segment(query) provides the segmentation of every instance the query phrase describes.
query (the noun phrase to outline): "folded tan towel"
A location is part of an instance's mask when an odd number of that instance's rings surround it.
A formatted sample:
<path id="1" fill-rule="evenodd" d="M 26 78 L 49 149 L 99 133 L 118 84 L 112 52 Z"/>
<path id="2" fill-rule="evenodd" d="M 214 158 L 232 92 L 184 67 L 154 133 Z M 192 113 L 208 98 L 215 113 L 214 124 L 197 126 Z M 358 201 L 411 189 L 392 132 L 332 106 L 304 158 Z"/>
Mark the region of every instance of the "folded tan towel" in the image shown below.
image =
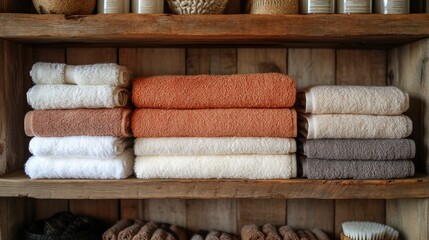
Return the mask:
<path id="1" fill-rule="evenodd" d="M 49 137 L 80 136 L 84 135 L 89 136 L 106 136 L 127 137 L 131 136 L 130 125 L 131 109 L 115 108 L 113 109 L 87 109 L 65 110 L 41 110 L 31 111 L 26 114 L 24 122 L 25 132 L 28 136 Z"/>
<path id="2" fill-rule="evenodd" d="M 134 221 L 130 219 L 123 219 L 119 221 L 114 225 L 106 231 L 104 232 L 103 237 L 102 235 L 103 240 L 117 240 L 118 238 L 119 233 L 126 228 L 134 224 Z"/>
<path id="3" fill-rule="evenodd" d="M 218 75 L 178 76 L 160 76 L 140 78 L 134 80 L 133 87 L 133 101 L 136 107 L 141 108 L 185 109 L 228 108 L 286 108 L 291 107 L 295 104 L 296 92 L 295 81 L 286 75 L 275 73 L 265 73 L 261 74 L 246 74 L 226 75 L 222 76 Z"/>
<path id="4" fill-rule="evenodd" d="M 158 229 L 158 225 L 154 222 L 149 222 L 145 224 L 133 238 L 132 240 L 150 240 L 154 232 Z"/>
<path id="5" fill-rule="evenodd" d="M 144 224 L 144 222 L 139 220 L 135 220 L 134 224 L 126 228 L 120 232 L 118 236 L 118 240 L 132 240 L 133 238 L 139 231 Z"/>
<path id="6" fill-rule="evenodd" d="M 301 134 L 308 139 L 339 138 L 357 138 L 366 139 L 371 138 L 392 139 L 407 138 L 411 133 L 413 128 L 411 119 L 404 115 L 394 116 L 355 115 L 347 114 L 328 114 L 324 115 L 303 115 L 299 122 Z"/>
<path id="7" fill-rule="evenodd" d="M 300 109 L 306 113 L 321 114 L 333 114 L 344 113 L 357 114 L 380 115 L 399 115 L 405 112 L 409 107 L 409 95 L 396 87 L 388 86 L 316 86 L 306 90 L 304 94 L 299 94 L 298 100 L 300 104 Z"/>
<path id="8" fill-rule="evenodd" d="M 319 229 L 313 229 L 312 232 L 317 238 L 317 240 L 330 240 L 330 239 L 327 234 L 322 231 Z"/>
<path id="9" fill-rule="evenodd" d="M 265 236 L 263 232 L 261 232 L 258 226 L 254 224 L 250 224 L 252 225 L 247 225 L 242 227 L 241 232 L 241 236 L 242 240 L 265 240 Z"/>
<path id="10" fill-rule="evenodd" d="M 263 232 L 266 236 L 265 240 L 282 240 L 282 239 L 279 234 L 276 227 L 271 224 L 265 224 L 262 229 Z"/>
<path id="11" fill-rule="evenodd" d="M 279 233 L 283 236 L 283 240 L 300 240 L 299 236 L 298 235 L 293 228 L 292 228 L 288 226 L 283 226 L 279 228 Z"/>

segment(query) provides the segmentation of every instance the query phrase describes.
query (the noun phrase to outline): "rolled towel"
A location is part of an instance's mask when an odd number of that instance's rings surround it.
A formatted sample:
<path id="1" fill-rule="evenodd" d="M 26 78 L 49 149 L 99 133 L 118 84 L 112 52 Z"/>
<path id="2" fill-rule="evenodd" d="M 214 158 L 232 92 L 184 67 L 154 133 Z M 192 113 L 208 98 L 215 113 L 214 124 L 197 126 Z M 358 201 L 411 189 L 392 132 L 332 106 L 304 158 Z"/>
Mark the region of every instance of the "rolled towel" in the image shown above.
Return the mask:
<path id="1" fill-rule="evenodd" d="M 185 240 L 187 239 L 185 231 L 181 228 L 176 226 L 177 225 L 171 225 L 169 228 L 170 233 L 172 233 L 176 239 L 177 240 Z"/>
<path id="2" fill-rule="evenodd" d="M 133 88 L 133 103 L 139 108 L 187 109 L 226 108 L 286 108 L 294 106 L 296 98 L 296 90 L 295 81 L 288 76 L 277 73 L 265 73 L 261 74 L 241 74 L 220 76 L 210 75 L 186 76 L 159 76 L 134 79 Z"/>
<path id="3" fill-rule="evenodd" d="M 33 156 L 29 158 L 25 165 L 25 173 L 32 179 L 39 179 L 43 178 L 54 179 L 62 178 L 83 179 L 123 179 L 128 177 L 133 174 L 134 155 L 132 149 L 127 149 L 121 154 L 112 158 L 86 158 L 56 157 L 52 158 L 46 157 L 39 157 Z"/>
<path id="4" fill-rule="evenodd" d="M 312 232 L 317 238 L 317 240 L 330 240 L 330 239 L 327 234 L 319 229 L 313 229 Z"/>
<path id="5" fill-rule="evenodd" d="M 254 224 L 250 224 L 252 225 L 247 225 L 242 227 L 241 232 L 241 239 L 244 240 L 264 240 L 265 238 L 265 236 L 263 232 L 261 231 L 260 230 L 258 226 Z"/>
<path id="6" fill-rule="evenodd" d="M 361 138 L 366 139 L 370 138 L 395 139 L 408 137 L 411 133 L 413 128 L 411 119 L 404 115 L 394 116 L 355 115 L 345 114 L 329 114 L 325 115 L 306 115 L 299 121 L 301 134 L 308 139 L 339 138 Z"/>
<path id="7" fill-rule="evenodd" d="M 145 109 L 138 109 L 133 113 L 132 122 L 132 128 L 135 137 L 226 137 L 230 136 L 239 137 L 278 137 L 291 138 L 296 137 L 297 133 L 296 117 L 296 111 L 292 109 L 213 109 L 179 110 Z"/>
<path id="8" fill-rule="evenodd" d="M 415 168 L 413 162 L 409 160 L 386 161 L 376 160 L 331 160 L 311 159 L 307 159 L 302 161 L 303 167 L 303 176 L 309 179 L 395 179 L 411 177 L 415 174 Z"/>
<path id="9" fill-rule="evenodd" d="M 262 229 L 263 232 L 266 236 L 265 240 L 282 240 L 282 239 L 279 234 L 276 227 L 271 224 L 265 224 Z"/>
<path id="10" fill-rule="evenodd" d="M 303 152 L 306 158 L 348 160 L 348 159 L 367 160 L 391 160 L 412 159 L 415 157 L 416 149 L 415 142 L 410 139 L 319 139 L 315 140 L 308 140 L 304 142 Z"/>
<path id="11" fill-rule="evenodd" d="M 208 232 L 203 230 L 199 230 L 198 232 L 194 234 L 191 238 L 191 240 L 205 240 L 205 239 L 208 234 Z"/>
<path id="12" fill-rule="evenodd" d="M 113 109 L 87 109 L 65 110 L 41 110 L 31 111 L 26 114 L 24 122 L 25 128 L 25 132 L 27 136 L 50 137 L 79 136 L 85 135 L 88 136 L 106 136 L 127 137 L 131 136 L 130 122 L 131 118 L 131 110 L 123 108 L 115 108 Z"/>
<path id="13" fill-rule="evenodd" d="M 130 139 L 107 136 L 102 136 L 98 137 L 92 136 L 72 136 L 70 137 L 34 137 L 30 140 L 29 147 L 30 152 L 35 156 L 44 157 L 83 157 L 102 158 L 106 158 L 119 155 L 128 147 L 132 146 L 132 140 Z"/>
<path id="14" fill-rule="evenodd" d="M 155 222 L 149 222 L 145 224 L 133 238 L 132 240 L 150 240 L 154 232 L 157 230 L 158 226 Z"/>
<path id="15" fill-rule="evenodd" d="M 205 239 L 206 240 L 220 240 L 221 234 L 221 232 L 217 231 L 210 231 L 207 235 Z"/>
<path id="16" fill-rule="evenodd" d="M 298 235 L 292 227 L 287 226 L 283 226 L 279 228 L 279 233 L 283 236 L 283 240 L 298 240 L 300 239 Z"/>
<path id="17" fill-rule="evenodd" d="M 66 84 L 89 85 L 104 85 L 121 86 L 125 87 L 130 86 L 129 73 L 126 67 L 120 66 L 114 63 L 105 63 L 86 65 L 68 65 L 60 63 L 51 63 L 39 62 L 34 64 L 30 72 L 30 74 L 35 84 Z"/>
<path id="18" fill-rule="evenodd" d="M 225 137 L 221 138 L 177 137 L 173 137 L 171 138 L 136 138 L 134 146 L 135 154 L 139 156 L 173 155 L 219 155 L 252 154 L 262 154 L 271 155 L 295 153 L 296 151 L 296 140 L 292 138 L 238 138 Z"/>
<path id="19" fill-rule="evenodd" d="M 300 240 L 311 240 L 311 238 L 307 235 L 306 231 L 302 230 L 298 230 L 297 233 L 299 237 Z"/>
<path id="20" fill-rule="evenodd" d="M 297 174 L 296 158 L 294 154 L 288 155 L 245 155 L 201 156 L 140 156 L 136 158 L 135 171 L 137 178 L 148 179 L 160 178 L 181 179 L 207 179 L 218 178 L 241 179 L 286 179 L 295 178 Z"/>
<path id="21" fill-rule="evenodd" d="M 153 234 L 151 238 L 151 240 L 175 240 L 175 238 L 169 233 L 163 229 L 162 228 L 158 228 Z"/>
<path id="22" fill-rule="evenodd" d="M 139 231 L 144 224 L 145 223 L 139 220 L 135 220 L 134 224 L 122 230 L 118 235 L 118 240 L 132 240 L 132 239 Z"/>
<path id="23" fill-rule="evenodd" d="M 120 232 L 124 229 L 130 226 L 134 223 L 134 221 L 130 219 L 123 219 L 119 221 L 105 232 L 104 233 L 102 236 L 102 239 L 105 240 L 117 240 L 117 238 Z"/>
<path id="24" fill-rule="evenodd" d="M 129 101 L 129 93 L 127 89 L 104 85 L 100 86 L 85 86 L 63 85 L 36 85 L 27 91 L 27 100 L 29 105 L 36 110 L 55 109 L 66 109 L 89 108 L 106 108 L 123 107 L 127 105 Z"/>
<path id="25" fill-rule="evenodd" d="M 309 230 L 304 230 L 304 231 L 306 235 L 309 240 L 318 240 L 316 236 Z"/>
<path id="26" fill-rule="evenodd" d="M 222 240 L 238 240 L 238 237 L 234 235 L 223 232 L 222 233 L 219 239 Z"/>
<path id="27" fill-rule="evenodd" d="M 299 105 L 305 109 L 301 109 L 306 113 L 321 114 L 357 114 L 380 115 L 399 115 L 405 112 L 409 107 L 409 95 L 396 87 L 390 86 L 317 86 L 307 89 L 304 94 L 299 94 Z"/>

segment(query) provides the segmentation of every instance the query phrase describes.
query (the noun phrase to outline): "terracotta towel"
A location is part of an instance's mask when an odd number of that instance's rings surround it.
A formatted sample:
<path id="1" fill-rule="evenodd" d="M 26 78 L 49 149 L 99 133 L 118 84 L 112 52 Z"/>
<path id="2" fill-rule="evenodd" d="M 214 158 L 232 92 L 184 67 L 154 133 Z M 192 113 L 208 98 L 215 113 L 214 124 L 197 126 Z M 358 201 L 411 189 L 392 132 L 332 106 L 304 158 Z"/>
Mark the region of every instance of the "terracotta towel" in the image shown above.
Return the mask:
<path id="1" fill-rule="evenodd" d="M 139 109 L 134 112 L 132 119 L 132 127 L 135 137 L 232 137 L 278 137 L 291 138 L 296 137 L 297 133 L 296 114 L 295 110 L 289 109 L 210 109 L 188 110 L 171 110 L 149 109 Z"/>
<path id="2" fill-rule="evenodd" d="M 105 232 L 104 231 L 103 237 L 102 235 L 103 240 L 116 240 L 120 232 L 124 229 L 130 226 L 134 223 L 134 221 L 130 219 L 123 219 L 119 221 Z"/>
<path id="3" fill-rule="evenodd" d="M 292 138 L 267 138 L 261 137 L 235 138 L 231 137 L 219 138 L 180 137 L 168 138 L 164 137 L 165 138 L 136 138 L 134 146 L 135 154 L 142 156 L 173 155 L 224 155 L 247 154 L 265 154 L 270 155 L 296 153 L 296 141 Z"/>
<path id="4" fill-rule="evenodd" d="M 140 156 L 136 158 L 136 162 L 134 167 L 137 178 L 148 179 L 164 178 L 175 179 L 210 179 L 215 178 L 244 179 L 288 179 L 297 177 L 297 166 L 295 153 L 288 155 L 221 155 L 211 156 Z"/>
<path id="5" fill-rule="evenodd" d="M 139 231 L 144 224 L 145 223 L 139 220 L 135 220 L 134 224 L 126 228 L 120 232 L 118 236 L 118 240 L 132 240 L 133 238 Z"/>
<path id="6" fill-rule="evenodd" d="M 205 239 L 206 240 L 220 240 L 220 238 L 222 233 L 218 231 L 210 231 L 207 235 Z"/>
<path id="7" fill-rule="evenodd" d="M 241 239 L 244 240 L 264 240 L 265 238 L 265 236 L 263 232 L 261 231 L 260 230 L 258 226 L 254 224 L 250 224 L 252 225 L 247 225 L 242 227 L 241 232 Z"/>
<path id="8" fill-rule="evenodd" d="M 120 66 L 114 63 L 105 63 L 86 65 L 68 65 L 60 63 L 51 63 L 39 62 L 34 64 L 30 73 L 34 83 L 39 84 L 66 84 L 89 85 L 111 85 L 127 87 L 130 82 L 129 77 L 129 73 L 126 67 Z"/>
<path id="9" fill-rule="evenodd" d="M 355 115 L 347 114 L 328 114 L 324 115 L 305 115 L 299 120 L 301 134 L 308 139 L 339 138 L 361 138 L 365 139 L 372 138 L 395 139 L 408 137 L 411 133 L 413 128 L 411 119 L 404 115 L 394 116 Z"/>
<path id="10" fill-rule="evenodd" d="M 308 89 L 303 93 L 298 95 L 300 110 L 306 113 L 321 114 L 336 114 L 343 113 L 376 115 L 399 115 L 405 112 L 409 107 L 409 95 L 396 87 L 388 86 L 381 87 L 379 86 L 317 86 Z"/>
<path id="11" fill-rule="evenodd" d="M 395 179 L 411 177 L 415 174 L 415 168 L 413 162 L 408 160 L 387 161 L 373 160 L 330 160 L 310 159 L 302 160 L 303 168 L 303 176 L 309 179 Z"/>
<path id="12" fill-rule="evenodd" d="M 263 232 L 266 236 L 265 240 L 282 240 L 282 239 L 279 234 L 276 227 L 271 224 L 265 224 L 262 229 Z"/>
<path id="13" fill-rule="evenodd" d="M 391 160 L 412 159 L 415 157 L 416 149 L 414 141 L 410 139 L 320 139 L 316 140 L 307 140 L 304 144 L 304 154 L 307 158 L 328 159 L 342 159 L 349 160 L 347 159 L 370 160 Z"/>
<path id="14" fill-rule="evenodd" d="M 219 76 L 210 75 L 188 76 L 159 76 L 134 79 L 133 88 L 133 101 L 136 107 L 141 108 L 185 109 L 226 108 L 286 108 L 294 106 L 296 95 L 296 90 L 295 81 L 288 76 L 277 73 L 266 73 L 262 74 L 243 74 Z"/>
<path id="15" fill-rule="evenodd" d="M 155 222 L 149 222 L 145 224 L 133 238 L 132 240 L 150 240 L 154 232 L 157 230 L 158 226 Z"/>
<path id="16" fill-rule="evenodd" d="M 129 92 L 125 89 L 107 85 L 91 86 L 63 85 L 36 85 L 27 91 L 27 100 L 29 105 L 36 110 L 57 109 L 67 109 L 90 108 L 104 108 L 125 107 L 129 102 Z"/>
<path id="17" fill-rule="evenodd" d="M 317 238 L 317 240 L 330 240 L 330 239 L 327 234 L 319 229 L 313 229 L 312 232 Z"/>
<path id="18" fill-rule="evenodd" d="M 26 114 L 24 122 L 25 124 L 25 132 L 28 136 L 49 137 L 78 136 L 86 135 L 89 136 L 106 136 L 127 137 L 131 136 L 130 127 L 130 123 L 131 109 L 116 108 L 114 109 L 87 109 L 65 110 L 43 110 L 31 111 Z"/>
<path id="19" fill-rule="evenodd" d="M 298 240 L 300 239 L 298 235 L 293 228 L 292 228 L 288 226 L 283 226 L 279 228 L 279 233 L 283 236 L 283 240 Z"/>

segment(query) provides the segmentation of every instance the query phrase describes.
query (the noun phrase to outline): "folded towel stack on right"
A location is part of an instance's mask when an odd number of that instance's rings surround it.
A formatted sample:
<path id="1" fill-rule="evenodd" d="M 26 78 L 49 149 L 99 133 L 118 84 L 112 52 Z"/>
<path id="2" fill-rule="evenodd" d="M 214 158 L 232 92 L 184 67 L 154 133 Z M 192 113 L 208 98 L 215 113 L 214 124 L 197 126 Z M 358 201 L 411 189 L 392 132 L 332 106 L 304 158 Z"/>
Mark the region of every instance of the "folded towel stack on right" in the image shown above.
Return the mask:
<path id="1" fill-rule="evenodd" d="M 135 167 L 136 176 L 143 179 L 158 178 L 172 178 L 203 179 L 217 178 L 262 179 L 287 179 L 297 177 L 296 156 L 297 114 L 293 108 L 296 98 L 295 80 L 283 74 L 272 73 L 270 74 L 258 74 L 215 76 L 204 75 L 194 76 L 162 76 L 138 78 L 133 83 L 133 102 L 137 108 L 132 117 L 132 129 L 136 140 L 134 149 L 137 156 Z"/>
<path id="2" fill-rule="evenodd" d="M 404 139 L 412 133 L 412 121 L 403 114 L 409 107 L 409 99 L 408 94 L 395 87 L 355 86 L 316 86 L 308 89 L 304 92 L 299 94 L 300 110 L 304 114 L 300 116 L 300 135 L 305 138 L 301 150 L 306 157 L 302 161 L 303 176 L 312 179 L 389 179 L 404 178 L 413 176 L 415 171 L 413 161 L 416 152 L 414 140 Z"/>

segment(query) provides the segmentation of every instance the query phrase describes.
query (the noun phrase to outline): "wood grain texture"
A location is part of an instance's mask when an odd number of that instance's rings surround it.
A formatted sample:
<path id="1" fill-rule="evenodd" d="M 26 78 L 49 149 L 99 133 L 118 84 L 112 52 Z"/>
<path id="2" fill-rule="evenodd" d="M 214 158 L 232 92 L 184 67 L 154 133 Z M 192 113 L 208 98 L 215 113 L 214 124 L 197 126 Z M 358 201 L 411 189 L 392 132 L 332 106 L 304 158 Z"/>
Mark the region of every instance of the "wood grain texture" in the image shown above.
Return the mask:
<path id="1" fill-rule="evenodd" d="M 238 48 L 238 73 L 263 73 L 272 72 L 287 73 L 287 48 Z"/>
<path id="2" fill-rule="evenodd" d="M 286 207 L 286 200 L 282 199 L 272 199 L 268 200 L 262 199 L 238 199 L 237 225 L 239 230 L 244 226 L 250 224 L 265 225 L 263 224 L 270 223 L 277 226 L 286 225 L 286 214 L 288 213 Z"/>
<path id="3" fill-rule="evenodd" d="M 0 239 L 5 240 L 9 240 L 24 239 L 23 232 L 23 227 L 27 225 L 31 222 L 32 218 L 31 213 L 32 208 L 30 199 L 20 198 L 0 198 Z"/>
<path id="4" fill-rule="evenodd" d="M 189 75 L 207 74 L 214 75 L 218 75 L 233 74 L 237 73 L 237 48 L 188 48 L 186 54 L 186 74 Z"/>
<path id="5" fill-rule="evenodd" d="M 228 43 L 241 44 L 286 44 L 307 43 L 313 47 L 318 44 L 356 47 L 369 46 L 386 48 L 424 38 L 429 36 L 429 16 L 424 14 L 406 15 L 381 15 L 377 14 L 369 15 L 365 14 L 361 15 L 252 15 L 248 14 L 232 15 L 151 15 L 128 14 L 106 15 L 101 14 L 95 15 L 66 17 L 62 15 L 10 14 L 0 14 L 0 21 L 0 38 L 26 42 L 35 42 L 56 43 L 60 42 L 77 43 L 121 43 L 142 45 L 147 44 L 224 44 Z"/>
<path id="6" fill-rule="evenodd" d="M 172 199 L 150 199 L 144 201 L 144 219 L 162 223 L 167 223 L 174 224 L 178 226 L 185 227 L 187 219 L 186 204 L 186 200 Z"/>
<path id="7" fill-rule="evenodd" d="M 429 239 L 429 226 L 428 228 L 429 220 L 429 199 L 397 199 L 387 201 L 386 210 L 386 218 L 387 224 L 393 227 L 399 231 L 401 235 L 402 239 Z"/>
<path id="8" fill-rule="evenodd" d="M 120 219 L 125 219 L 123 218 L 132 219 L 144 219 L 144 201 L 142 200 L 128 199 L 124 199 L 119 201 L 120 205 L 119 206 L 120 215 Z"/>

